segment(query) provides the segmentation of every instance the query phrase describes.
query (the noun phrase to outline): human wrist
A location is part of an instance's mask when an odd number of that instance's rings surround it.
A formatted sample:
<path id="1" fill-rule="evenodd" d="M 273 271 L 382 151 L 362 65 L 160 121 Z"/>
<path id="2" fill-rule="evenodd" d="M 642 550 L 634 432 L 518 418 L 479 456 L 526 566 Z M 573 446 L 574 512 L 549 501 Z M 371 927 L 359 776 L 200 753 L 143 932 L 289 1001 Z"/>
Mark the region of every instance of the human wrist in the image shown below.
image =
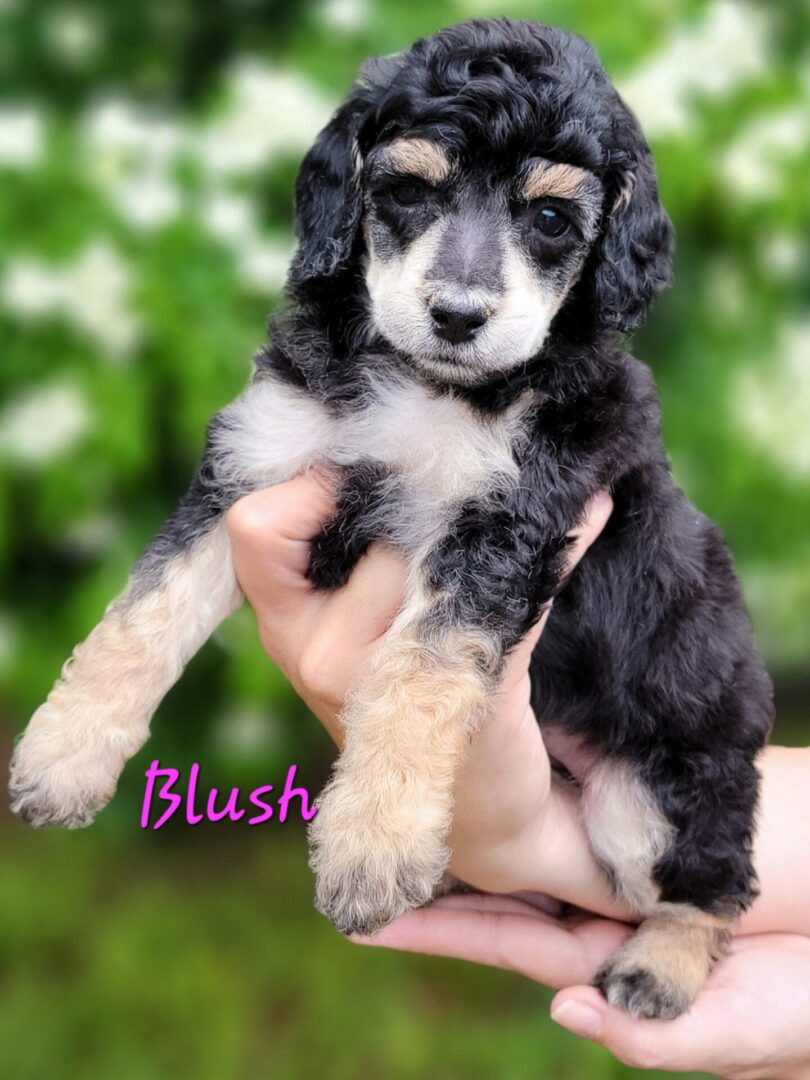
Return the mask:
<path id="1" fill-rule="evenodd" d="M 544 893 L 562 901 L 605 916 L 625 920 L 632 915 L 623 904 L 615 899 L 608 879 L 596 863 L 589 847 L 580 815 L 577 794 L 565 783 L 553 778 L 550 782 L 547 795 L 538 804 L 533 814 L 499 836 L 491 830 L 486 844 L 474 830 L 460 835 L 454 827 L 454 852 L 451 870 L 461 879 L 480 890 L 499 893 L 516 892 Z"/>

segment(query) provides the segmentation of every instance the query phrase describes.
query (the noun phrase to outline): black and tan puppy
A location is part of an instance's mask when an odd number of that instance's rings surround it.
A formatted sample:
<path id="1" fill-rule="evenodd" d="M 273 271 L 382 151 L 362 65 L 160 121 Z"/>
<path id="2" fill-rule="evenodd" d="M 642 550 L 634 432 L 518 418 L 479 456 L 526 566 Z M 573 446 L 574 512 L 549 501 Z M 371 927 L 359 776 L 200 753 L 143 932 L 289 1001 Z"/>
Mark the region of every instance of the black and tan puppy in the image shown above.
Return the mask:
<path id="1" fill-rule="evenodd" d="M 297 185 L 297 249 L 287 296 L 246 392 L 211 421 L 204 460 L 188 494 L 134 569 L 129 586 L 77 651 L 15 750 L 11 779 L 12 807 L 32 824 L 86 825 L 111 797 L 124 764 L 147 739 L 151 714 L 193 653 L 241 601 L 223 517 L 238 497 L 323 462 L 343 471 L 339 511 L 313 543 L 310 575 L 316 588 L 339 587 L 370 542 L 381 537 L 400 546 L 410 563 L 407 598 L 368 675 L 345 706 L 346 745 L 311 828 L 318 906 L 342 931 L 372 931 L 432 896 L 447 867 L 454 775 L 469 739 L 486 718 L 505 655 L 557 595 L 535 659 L 535 707 L 585 751 L 582 808 L 594 852 L 641 920 L 639 931 L 607 962 L 595 980 L 610 1000 L 646 1017 L 673 1017 L 688 1007 L 723 946 L 728 928 L 755 893 L 750 849 L 758 783 L 755 761 L 771 722 L 771 695 L 722 537 L 674 485 L 661 442 L 657 396 L 649 370 L 622 350 L 621 335 L 637 326 L 670 278 L 671 226 L 658 198 L 653 162 L 636 121 L 609 83 L 592 48 L 579 37 L 534 24 L 501 20 L 452 27 L 394 57 L 372 60 L 303 163 Z M 562 590 L 562 553 L 590 495 L 609 486 L 616 505 L 607 529 Z"/>

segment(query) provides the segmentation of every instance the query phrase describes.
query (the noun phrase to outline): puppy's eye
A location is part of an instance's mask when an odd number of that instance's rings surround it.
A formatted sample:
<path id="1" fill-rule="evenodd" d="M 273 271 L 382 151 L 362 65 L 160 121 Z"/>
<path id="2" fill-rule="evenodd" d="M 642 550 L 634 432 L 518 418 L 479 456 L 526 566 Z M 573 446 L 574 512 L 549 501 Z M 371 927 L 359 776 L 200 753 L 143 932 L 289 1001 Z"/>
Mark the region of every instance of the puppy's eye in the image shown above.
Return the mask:
<path id="1" fill-rule="evenodd" d="M 390 190 L 390 193 L 395 202 L 403 206 L 410 207 L 415 206 L 426 201 L 429 195 L 429 190 L 426 185 L 415 181 L 408 181 L 395 184 Z"/>
<path id="2" fill-rule="evenodd" d="M 547 206 L 541 209 L 534 219 L 534 227 L 545 236 L 556 239 L 564 235 L 570 229 L 570 223 L 567 217 L 561 212 L 553 207 Z"/>

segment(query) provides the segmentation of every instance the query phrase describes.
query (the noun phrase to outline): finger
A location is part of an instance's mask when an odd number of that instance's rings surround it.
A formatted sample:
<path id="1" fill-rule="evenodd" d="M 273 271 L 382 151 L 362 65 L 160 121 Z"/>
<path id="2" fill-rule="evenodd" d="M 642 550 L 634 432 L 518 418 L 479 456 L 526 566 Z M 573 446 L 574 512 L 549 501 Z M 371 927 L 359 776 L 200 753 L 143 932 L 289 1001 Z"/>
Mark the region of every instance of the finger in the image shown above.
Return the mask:
<path id="1" fill-rule="evenodd" d="M 546 893 L 526 891 L 520 891 L 512 894 L 515 898 L 523 901 L 536 910 L 548 916 L 558 919 L 562 917 L 563 913 L 566 909 L 566 905 L 557 899 Z"/>
<path id="2" fill-rule="evenodd" d="M 378 545 L 362 558 L 344 587 L 326 594 L 311 618 L 307 613 L 293 620 L 293 625 L 284 627 L 285 641 L 275 643 L 275 650 L 287 658 L 284 667 L 297 691 L 324 724 L 333 740 L 342 746 L 341 707 L 350 689 L 362 680 L 370 663 L 374 644 L 387 629 L 402 603 L 405 587 L 406 568 L 403 558 L 392 549 Z M 262 636 L 266 646 L 274 644 L 268 630 L 264 628 Z"/>
<path id="3" fill-rule="evenodd" d="M 401 917 L 378 934 L 368 938 L 352 938 L 356 943 L 460 959 L 514 971 L 556 989 L 589 978 L 593 972 L 592 964 L 580 940 L 563 928 L 534 914 L 500 914 L 492 911 L 464 910 L 436 903 Z"/>
<path id="4" fill-rule="evenodd" d="M 566 552 L 566 575 L 572 571 L 604 528 L 612 512 L 613 504 L 612 495 L 606 490 L 600 490 L 592 498 L 585 507 L 582 520 L 578 526 L 568 534 L 572 541 Z M 535 625 L 514 648 L 509 655 L 502 681 L 503 687 L 513 687 L 526 671 L 530 658 L 542 632 L 550 612 L 549 604 Z"/>
<path id="5" fill-rule="evenodd" d="M 600 534 L 604 528 L 613 510 L 613 500 L 611 494 L 603 488 L 593 496 L 586 506 L 580 523 L 569 534 L 573 541 L 567 552 L 567 565 L 569 571 L 575 567 L 587 550 Z"/>
<path id="6" fill-rule="evenodd" d="M 266 651 L 291 679 L 302 648 L 309 638 L 328 594 L 314 590 L 306 574 L 310 555 L 310 541 L 321 529 L 324 521 L 334 512 L 336 479 L 329 473 L 311 471 L 290 481 L 253 493 L 238 501 L 228 512 L 227 525 L 237 579 L 256 614 L 260 638 Z"/>
<path id="7" fill-rule="evenodd" d="M 309 558 L 309 543 L 335 509 L 335 480 L 329 474 L 310 472 L 287 482 L 250 494 L 232 505 L 226 519 L 238 580 L 254 607 L 279 603 L 287 605 L 292 591 L 295 602 L 313 591 L 306 575 Z"/>
<path id="8" fill-rule="evenodd" d="M 354 647 L 369 645 L 383 635 L 402 606 L 406 587 L 407 567 L 404 557 L 389 545 L 377 544 L 359 562 L 352 573 L 346 586 L 331 594 L 324 611 L 321 632 L 328 641 L 340 646 L 340 653 L 346 651 L 345 641 L 348 634 Z"/>
<path id="9" fill-rule="evenodd" d="M 507 692 L 517 686 L 526 673 L 533 652 L 541 635 L 550 612 L 550 604 L 543 612 L 539 620 L 510 652 L 502 675 L 500 687 L 502 691 Z"/>
<path id="10" fill-rule="evenodd" d="M 480 892 L 449 893 L 434 901 L 432 906 L 450 909 L 487 912 L 499 914 L 516 914 L 548 920 L 557 912 L 548 911 L 541 907 L 540 903 L 531 903 L 514 894 L 503 894 Z M 534 894 L 539 898 L 541 894 Z M 551 898 L 547 898 L 551 904 Z"/>
<path id="11" fill-rule="evenodd" d="M 568 988 L 556 995 L 551 1004 L 551 1019 L 573 1033 L 599 1043 L 626 1064 L 643 1069 L 655 1068 L 677 1071 L 706 1069 L 724 1057 L 723 1044 L 727 1023 L 722 1016 L 711 1016 L 711 1012 L 703 1007 L 704 998 L 699 999 L 691 1011 L 674 1020 L 650 1020 L 632 1016 L 622 1010 L 610 1006 L 597 989 L 583 985 Z M 711 998 L 707 995 L 705 999 L 710 1006 Z"/>

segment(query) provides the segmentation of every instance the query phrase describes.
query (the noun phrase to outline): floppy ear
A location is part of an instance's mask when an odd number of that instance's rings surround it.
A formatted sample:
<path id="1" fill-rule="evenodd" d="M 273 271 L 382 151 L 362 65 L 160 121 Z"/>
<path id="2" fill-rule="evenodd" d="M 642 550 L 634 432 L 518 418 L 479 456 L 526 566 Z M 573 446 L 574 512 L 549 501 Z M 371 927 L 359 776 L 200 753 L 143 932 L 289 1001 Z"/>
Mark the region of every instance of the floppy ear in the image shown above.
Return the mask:
<path id="1" fill-rule="evenodd" d="M 291 280 L 296 283 L 333 275 L 349 257 L 360 219 L 361 203 L 359 176 L 362 163 L 356 141 L 360 115 L 357 104 L 350 99 L 339 110 L 319 135 L 304 159 L 297 178 L 295 190 L 295 231 L 299 245 L 290 270 Z"/>
<path id="2" fill-rule="evenodd" d="M 295 186 L 295 231 L 299 244 L 290 269 L 290 281 L 295 284 L 321 277 L 331 277 L 344 265 L 350 256 L 361 218 L 362 204 L 360 177 L 363 161 L 358 141 L 365 122 L 407 62 L 408 52 L 370 58 L 364 62 L 349 96 L 320 134 L 302 162 Z"/>
<path id="3" fill-rule="evenodd" d="M 673 232 L 669 218 L 660 202 L 652 156 L 646 146 L 633 165 L 624 171 L 605 220 L 604 231 L 596 253 L 594 292 L 597 320 L 602 326 L 628 333 L 642 323 L 655 296 L 671 284 Z"/>

